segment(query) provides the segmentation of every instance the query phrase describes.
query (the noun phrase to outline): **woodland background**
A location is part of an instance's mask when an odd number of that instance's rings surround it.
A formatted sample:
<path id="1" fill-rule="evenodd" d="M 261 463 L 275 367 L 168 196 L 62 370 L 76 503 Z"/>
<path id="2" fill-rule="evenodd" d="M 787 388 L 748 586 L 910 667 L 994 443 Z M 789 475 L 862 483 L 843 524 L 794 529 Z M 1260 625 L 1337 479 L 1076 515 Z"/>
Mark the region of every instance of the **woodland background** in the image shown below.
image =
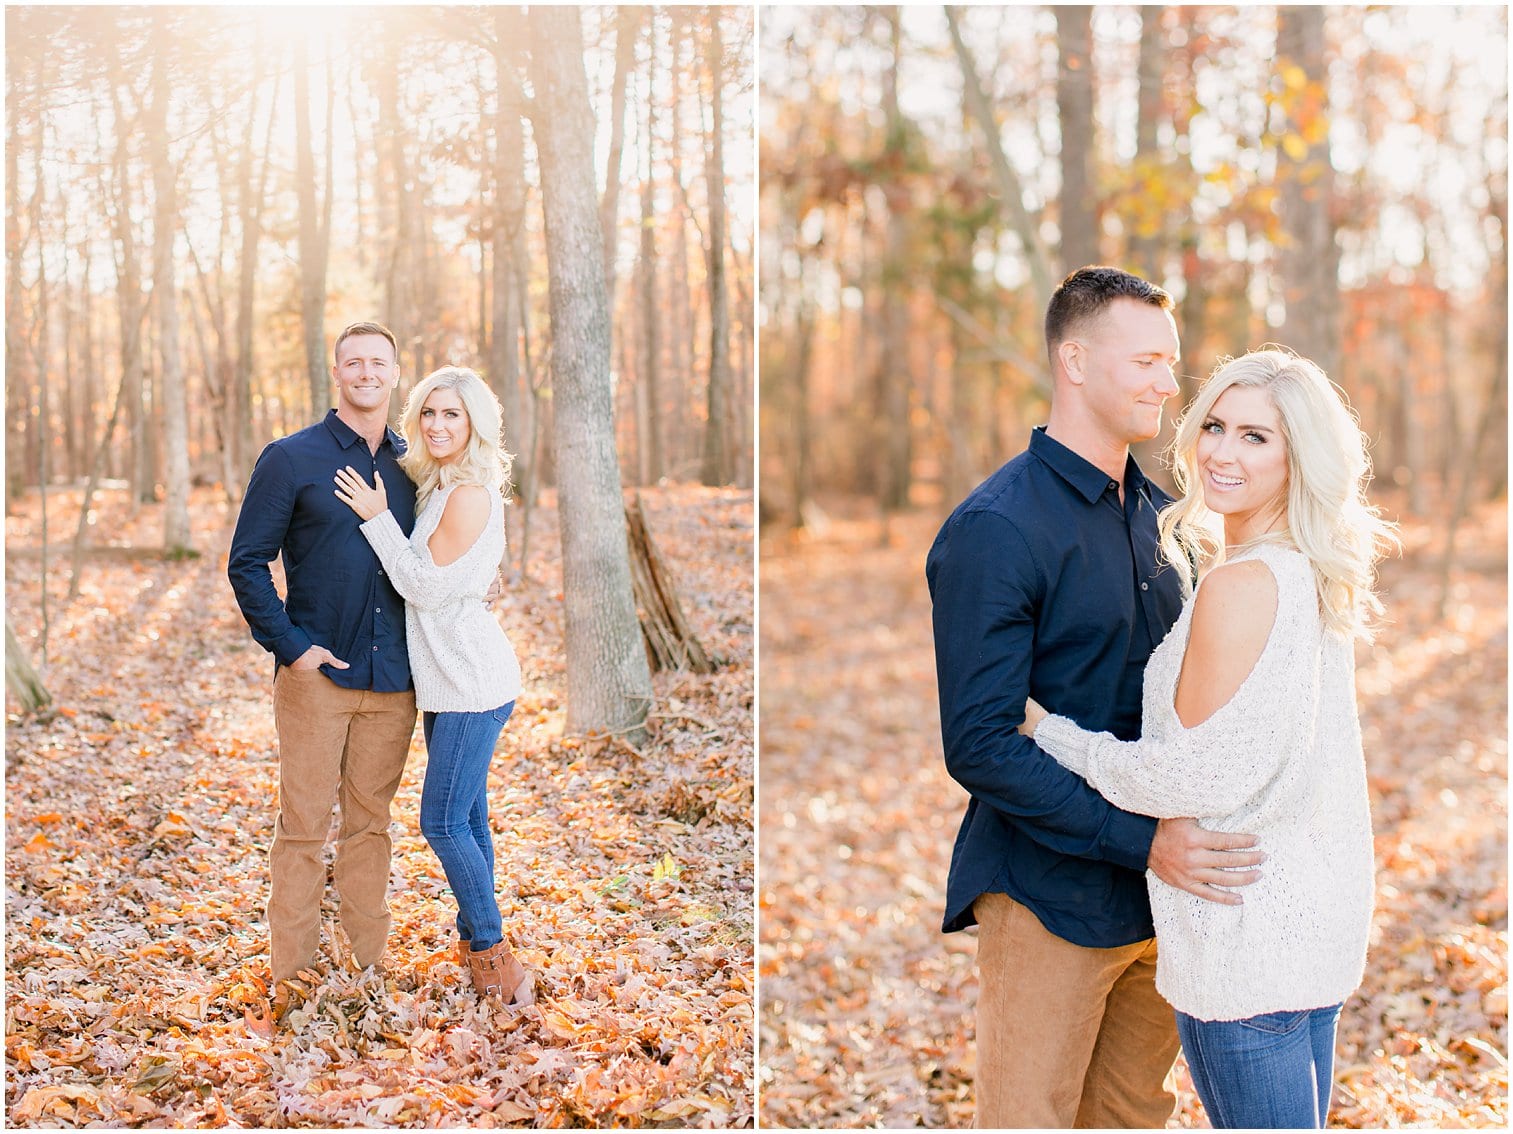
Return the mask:
<path id="1" fill-rule="evenodd" d="M 1173 292 L 1186 376 L 1181 404 L 1220 358 L 1275 340 L 1317 360 L 1349 394 L 1372 438 L 1378 477 L 1407 489 L 1414 513 L 1438 512 L 1449 499 L 1493 497 L 1505 489 L 1507 84 L 1506 14 L 1490 8 L 1200 6 L 777 8 L 763 16 L 761 141 L 762 507 L 769 521 L 793 525 L 827 492 L 865 496 L 886 512 L 953 502 L 1024 445 L 1029 428 L 1043 421 L 1048 391 L 1041 324 L 1050 290 L 1066 271 L 1090 262 L 1117 262 Z"/>
<path id="2" fill-rule="evenodd" d="M 752 514 L 753 11 L 736 7 L 453 8 L 12 7 L 7 9 L 6 552 L 7 680 L 6 843 L 6 1119 L 12 1125 L 747 1124 L 752 1110 L 753 519 Z M 385 973 L 353 973 L 336 942 L 284 1030 L 268 1027 L 263 907 L 275 777 L 268 657 L 251 642 L 224 577 L 226 548 L 250 466 L 263 445 L 322 416 L 332 401 L 330 346 L 341 325 L 371 317 L 396 330 L 403 376 L 392 409 L 424 373 L 446 362 L 476 367 L 501 398 L 516 482 L 501 619 L 521 655 L 527 682 L 491 773 L 507 931 L 539 978 L 535 1008 L 490 1012 L 446 958 L 445 880 L 414 826 L 424 749 L 418 735 L 396 809 L 396 924 Z M 622 483 L 637 487 L 660 559 L 713 671 L 649 670 L 632 595 Z M 623 729 L 582 707 L 609 686 L 638 713 Z M 601 681 L 605 656 L 634 662 Z"/>
<path id="3" fill-rule="evenodd" d="M 135 500 L 165 497 L 172 513 L 189 483 L 219 484 L 235 499 L 263 443 L 305 425 L 331 404 L 330 346 L 344 323 L 376 317 L 397 331 L 404 378 L 394 400 L 438 364 L 475 366 L 500 395 L 523 494 L 551 485 L 551 340 L 536 133 L 567 130 L 545 92 L 534 91 L 521 9 L 466 7 L 301 8 L 295 35 L 289 9 L 15 7 L 7 11 L 7 490 L 100 474 L 130 483 Z M 602 7 L 582 10 L 607 281 L 611 291 L 615 383 L 624 478 L 640 485 L 666 478 L 749 485 L 751 448 L 752 14 L 748 8 Z"/>
<path id="4" fill-rule="evenodd" d="M 1041 321 L 1050 290 L 1065 272 L 1092 261 L 1128 266 L 1175 296 L 1185 372 L 1164 435 L 1136 454 L 1155 473 L 1176 412 L 1221 357 L 1277 341 L 1319 361 L 1349 395 L 1373 444 L 1373 500 L 1403 525 L 1405 553 L 1382 567 L 1390 628 L 1358 661 L 1378 855 L 1378 911 L 1367 983 L 1342 1020 L 1336 1125 L 1507 1125 L 1507 970 L 1507 38 L 1503 8 L 1198 6 L 816 7 L 765 11 L 760 34 L 761 352 L 761 1116 L 775 1126 L 958 1126 L 970 1123 L 975 937 L 939 934 L 947 862 L 966 799 L 942 766 L 923 557 L 942 519 L 970 488 L 1023 448 L 1049 403 Z M 1182 1069 L 1179 1125 L 1206 1121 Z"/>

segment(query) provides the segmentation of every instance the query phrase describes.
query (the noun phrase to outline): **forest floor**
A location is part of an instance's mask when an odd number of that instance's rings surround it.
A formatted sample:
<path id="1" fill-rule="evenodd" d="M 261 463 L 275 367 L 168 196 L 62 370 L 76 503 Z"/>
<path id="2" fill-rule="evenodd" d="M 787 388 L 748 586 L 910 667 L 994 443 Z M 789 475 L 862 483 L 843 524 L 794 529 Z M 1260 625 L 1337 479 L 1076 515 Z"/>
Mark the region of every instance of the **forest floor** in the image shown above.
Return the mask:
<path id="1" fill-rule="evenodd" d="M 761 1122 L 774 1127 L 959 1127 L 971 1124 L 976 933 L 940 934 L 949 855 L 967 796 L 943 771 L 924 559 L 939 519 L 918 514 L 896 518 L 886 544 L 875 519 L 837 518 L 820 534 L 764 538 L 761 551 L 760 1036 Z M 1437 619 L 1439 529 L 1404 522 L 1404 555 L 1383 564 L 1384 599 L 1391 624 L 1359 654 L 1358 685 L 1376 839 L 1377 907 L 1365 984 L 1347 1003 L 1340 1023 L 1332 1125 L 1357 1128 L 1507 1126 L 1507 500 L 1483 506 L 1462 528 L 1445 616 Z M 1178 1062 L 1176 1127 L 1207 1125 L 1184 1064 Z"/>
<path id="2" fill-rule="evenodd" d="M 641 492 L 652 532 L 676 579 L 692 629 L 723 662 L 711 677 L 658 673 L 649 741 L 640 747 L 564 736 L 561 580 L 555 510 L 545 502 L 533 518 L 529 581 L 511 580 L 500 616 L 522 661 L 525 685 L 489 776 L 506 938 L 538 979 L 535 1007 L 490 1009 L 453 961 L 452 904 L 442 871 L 416 827 L 425 747 L 418 727 L 395 807 L 391 934 L 384 973 L 330 958 L 335 920 L 329 891 L 323 911 L 326 968 L 279 1028 L 267 1020 L 266 865 L 277 788 L 269 656 L 249 638 L 224 574 L 233 511 L 209 489 L 195 490 L 191 516 L 203 558 L 171 563 L 161 557 L 162 506 L 131 512 L 120 489 L 96 497 L 98 550 L 86 561 L 79 598 L 68 604 L 66 545 L 80 508 L 77 489 L 48 493 L 49 564 L 42 572 L 39 496 L 29 493 L 7 518 L 6 613 L 54 697 L 51 713 L 23 718 L 10 701 L 6 745 L 6 1126 L 740 1126 L 752 1123 L 753 1011 L 752 493 L 673 486 Z M 45 664 L 38 638 L 43 582 L 50 607 Z"/>

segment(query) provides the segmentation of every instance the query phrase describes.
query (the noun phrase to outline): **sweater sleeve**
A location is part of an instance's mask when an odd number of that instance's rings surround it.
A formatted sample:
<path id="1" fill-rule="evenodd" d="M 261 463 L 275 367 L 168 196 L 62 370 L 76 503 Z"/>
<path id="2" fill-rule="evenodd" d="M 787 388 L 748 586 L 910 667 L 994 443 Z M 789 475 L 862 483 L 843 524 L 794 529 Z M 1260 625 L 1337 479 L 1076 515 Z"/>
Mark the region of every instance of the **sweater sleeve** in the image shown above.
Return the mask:
<path id="1" fill-rule="evenodd" d="M 359 526 L 387 571 L 396 589 L 407 602 L 422 610 L 434 610 L 473 593 L 482 598 L 483 591 L 477 584 L 471 549 L 456 560 L 444 566 L 423 560 L 404 535 L 392 513 L 386 510 Z"/>
<path id="2" fill-rule="evenodd" d="M 1273 698 L 1240 700 L 1240 694 L 1196 727 L 1186 728 L 1175 720 L 1170 734 L 1124 742 L 1105 732 L 1095 733 L 1082 729 L 1065 717 L 1053 715 L 1044 718 L 1035 730 L 1034 741 L 1066 768 L 1078 774 L 1115 806 L 1157 818 L 1213 818 L 1230 814 L 1254 797 L 1279 771 L 1286 755 L 1288 726 L 1293 710 L 1302 708 L 1293 700 L 1290 707 Z M 1246 686 L 1259 675 L 1259 665 L 1247 680 Z"/>
<path id="3" fill-rule="evenodd" d="M 1305 615 L 1304 591 L 1312 595 L 1311 576 L 1305 579 L 1267 562 L 1278 587 L 1277 610 L 1261 654 L 1230 699 L 1197 725 L 1186 728 L 1169 705 L 1154 720 L 1147 714 L 1145 735 L 1134 741 L 1122 741 L 1109 734 L 1086 731 L 1064 716 L 1045 717 L 1035 730 L 1035 743 L 1118 807 L 1158 818 L 1217 818 L 1231 814 L 1253 799 L 1281 772 L 1305 722 L 1316 706 L 1317 686 L 1309 681 L 1316 668 L 1306 660 L 1317 653 L 1308 646 L 1311 622 Z"/>

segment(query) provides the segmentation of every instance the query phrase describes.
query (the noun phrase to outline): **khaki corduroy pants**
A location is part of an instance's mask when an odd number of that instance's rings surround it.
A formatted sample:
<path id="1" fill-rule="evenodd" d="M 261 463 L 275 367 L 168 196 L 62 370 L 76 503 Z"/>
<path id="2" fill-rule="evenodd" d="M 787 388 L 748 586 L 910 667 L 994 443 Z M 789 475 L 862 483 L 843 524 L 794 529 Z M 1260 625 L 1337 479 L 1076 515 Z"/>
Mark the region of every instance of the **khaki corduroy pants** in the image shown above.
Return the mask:
<path id="1" fill-rule="evenodd" d="M 333 878 L 340 901 L 340 920 L 358 964 L 365 967 L 382 959 L 391 920 L 386 898 L 390 869 L 390 804 L 402 778 L 416 716 L 414 692 L 379 692 L 343 689 L 318 670 L 296 670 L 283 665 L 274 680 L 274 710 L 279 743 L 279 804 L 269 861 L 271 888 L 268 910 L 273 982 L 289 978 L 315 961 L 320 939 L 320 906 L 326 880 L 322 852 L 330 830 L 332 806 L 339 804 L 341 817 Z"/>
<path id="2" fill-rule="evenodd" d="M 980 979 L 977 1021 L 976 1127 L 984 1128 L 1162 1128 L 1174 1110 L 1175 1096 L 1164 1086 L 1179 1049 L 1173 1010 L 1155 990 L 1156 941 L 1150 940 L 1107 950 L 1070 944 L 1046 930 L 1032 911 L 1005 894 L 982 894 L 973 905 L 979 924 L 978 964 Z"/>

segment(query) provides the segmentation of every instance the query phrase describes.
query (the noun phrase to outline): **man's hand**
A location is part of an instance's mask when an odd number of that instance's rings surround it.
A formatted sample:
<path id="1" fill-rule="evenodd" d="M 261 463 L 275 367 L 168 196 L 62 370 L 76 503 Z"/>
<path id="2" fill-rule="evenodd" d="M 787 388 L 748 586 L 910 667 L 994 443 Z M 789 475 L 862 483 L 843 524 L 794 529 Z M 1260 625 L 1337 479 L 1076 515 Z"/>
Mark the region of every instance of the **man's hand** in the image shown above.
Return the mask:
<path id="1" fill-rule="evenodd" d="M 502 568 L 499 568 L 484 597 L 485 607 L 492 612 L 503 593 L 502 576 Z"/>
<path id="2" fill-rule="evenodd" d="M 349 668 L 348 664 L 337 657 L 327 649 L 313 643 L 303 655 L 290 664 L 290 669 L 305 670 L 317 669 L 321 664 L 329 664 L 338 669 L 344 669 Z"/>
<path id="3" fill-rule="evenodd" d="M 1164 883 L 1204 899 L 1226 905 L 1243 905 L 1243 898 L 1225 888 L 1252 884 L 1262 876 L 1256 869 L 1224 869 L 1255 867 L 1265 860 L 1265 853 L 1254 849 L 1258 839 L 1252 835 L 1203 830 L 1193 818 L 1160 819 L 1148 858 L 1148 866 Z"/>
<path id="4" fill-rule="evenodd" d="M 1032 698 L 1028 698 L 1025 709 L 1025 719 L 1017 729 L 1022 735 L 1033 738 L 1037 725 L 1049 715 L 1043 707 Z"/>

